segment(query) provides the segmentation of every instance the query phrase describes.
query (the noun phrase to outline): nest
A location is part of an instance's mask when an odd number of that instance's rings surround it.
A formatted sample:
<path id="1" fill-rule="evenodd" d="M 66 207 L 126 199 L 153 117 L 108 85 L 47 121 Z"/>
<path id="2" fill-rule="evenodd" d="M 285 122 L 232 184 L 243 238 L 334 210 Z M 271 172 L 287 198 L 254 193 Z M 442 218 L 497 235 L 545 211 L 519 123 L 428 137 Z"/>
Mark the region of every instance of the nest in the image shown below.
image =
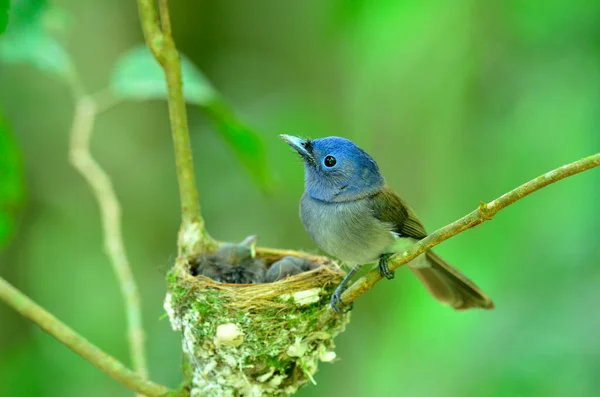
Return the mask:
<path id="1" fill-rule="evenodd" d="M 182 345 L 188 368 L 186 374 L 192 396 L 283 396 L 292 394 L 308 382 L 312 382 L 319 362 L 332 362 L 335 358 L 333 338 L 343 331 L 349 320 L 349 313 L 331 317 L 327 323 L 321 325 L 319 319 L 328 308 L 330 296 L 343 277 L 343 273 L 335 262 L 323 257 L 312 257 L 312 261 L 320 265 L 312 270 L 297 274 L 272 283 L 246 284 L 229 284 L 217 282 L 201 275 L 193 276 L 190 264 L 196 258 L 179 258 L 168 276 L 168 290 L 164 305 L 174 329 L 182 332 Z M 258 254 L 257 258 L 264 261 L 266 269 L 278 260 L 280 256 Z"/>

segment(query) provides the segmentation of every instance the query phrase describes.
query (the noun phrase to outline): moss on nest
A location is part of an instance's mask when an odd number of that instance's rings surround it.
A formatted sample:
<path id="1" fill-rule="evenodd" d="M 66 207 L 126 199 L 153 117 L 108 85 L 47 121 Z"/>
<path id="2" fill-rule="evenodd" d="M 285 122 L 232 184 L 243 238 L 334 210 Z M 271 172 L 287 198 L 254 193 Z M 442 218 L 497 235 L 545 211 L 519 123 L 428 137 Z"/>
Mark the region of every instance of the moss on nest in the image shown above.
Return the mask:
<path id="1" fill-rule="evenodd" d="M 318 320 L 323 311 L 328 310 L 330 295 L 341 280 L 343 275 L 335 263 L 326 258 L 318 258 L 319 268 L 272 283 L 242 285 L 219 283 L 202 276 L 193 277 L 190 273 L 190 260 L 180 258 L 167 277 L 168 291 L 164 305 L 174 329 L 182 332 L 183 349 L 191 368 L 189 372 L 191 396 L 283 396 L 292 394 L 312 379 L 320 361 L 330 362 L 335 359 L 333 338 L 343 331 L 349 320 L 349 313 L 333 317 L 328 323 L 319 327 Z M 280 258 L 270 256 L 264 258 L 269 265 Z"/>

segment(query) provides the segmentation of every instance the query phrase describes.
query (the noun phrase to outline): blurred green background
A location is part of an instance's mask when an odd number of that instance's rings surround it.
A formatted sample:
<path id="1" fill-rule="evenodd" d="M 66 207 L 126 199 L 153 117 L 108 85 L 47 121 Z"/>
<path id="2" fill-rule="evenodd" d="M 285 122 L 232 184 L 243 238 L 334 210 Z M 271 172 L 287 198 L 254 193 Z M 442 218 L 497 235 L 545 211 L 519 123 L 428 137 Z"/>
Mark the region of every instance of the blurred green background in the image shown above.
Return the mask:
<path id="1" fill-rule="evenodd" d="M 212 236 L 237 242 L 249 234 L 258 233 L 261 245 L 317 251 L 298 220 L 298 202 L 304 186 L 301 162 L 276 135 L 283 133 L 312 137 L 339 135 L 351 138 L 376 158 L 389 184 L 413 206 L 429 230 L 435 230 L 535 176 L 600 150 L 600 2 L 582 1 L 344 1 L 172 1 L 172 18 L 177 45 L 204 73 L 244 122 L 259 134 L 275 183 L 267 196 L 199 108 L 189 106 L 189 118 L 202 209 Z M 431 299 L 409 271 L 399 271 L 394 282 L 383 282 L 356 303 L 350 328 L 337 339 L 339 362 L 321 365 L 316 377 L 318 386 L 307 386 L 298 396 L 495 396 L 597 396 L 600 385 L 600 170 L 593 170 L 551 186 L 499 213 L 493 221 L 441 244 L 436 250 L 477 282 L 496 301 L 496 311 L 457 313 Z M 98 208 L 89 188 L 67 162 L 67 147 L 74 102 L 62 78 L 24 63 L 0 62 L 0 112 L 21 145 L 28 198 L 15 237 L 0 253 L 0 274 L 95 344 L 128 363 L 123 304 L 113 271 L 103 250 Z M 142 296 L 151 379 L 175 387 L 180 380 L 180 339 L 163 318 L 164 276 L 176 254 L 179 205 L 166 103 L 158 101 L 124 103 L 97 118 L 92 152 L 110 173 L 123 207 L 124 238 Z M 132 396 L 131 392 L 0 303 L 0 396 Z M 135 1 L 62 1 L 44 23 L 65 46 L 88 92 L 95 92 L 107 86 L 113 65 L 123 52 L 142 42 Z"/>

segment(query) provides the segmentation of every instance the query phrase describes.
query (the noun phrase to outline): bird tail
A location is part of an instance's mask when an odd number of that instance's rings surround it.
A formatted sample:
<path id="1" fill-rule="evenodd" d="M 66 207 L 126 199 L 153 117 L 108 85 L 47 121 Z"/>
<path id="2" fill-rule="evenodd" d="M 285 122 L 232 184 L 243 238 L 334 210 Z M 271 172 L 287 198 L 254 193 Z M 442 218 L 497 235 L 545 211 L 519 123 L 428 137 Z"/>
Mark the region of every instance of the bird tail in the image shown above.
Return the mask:
<path id="1" fill-rule="evenodd" d="M 439 301 L 451 306 L 457 310 L 465 310 L 473 308 L 493 309 L 494 305 L 490 298 L 484 293 L 470 280 L 458 270 L 445 261 L 440 256 L 429 250 L 426 254 L 426 261 L 429 266 L 425 267 L 410 267 L 431 294 Z"/>

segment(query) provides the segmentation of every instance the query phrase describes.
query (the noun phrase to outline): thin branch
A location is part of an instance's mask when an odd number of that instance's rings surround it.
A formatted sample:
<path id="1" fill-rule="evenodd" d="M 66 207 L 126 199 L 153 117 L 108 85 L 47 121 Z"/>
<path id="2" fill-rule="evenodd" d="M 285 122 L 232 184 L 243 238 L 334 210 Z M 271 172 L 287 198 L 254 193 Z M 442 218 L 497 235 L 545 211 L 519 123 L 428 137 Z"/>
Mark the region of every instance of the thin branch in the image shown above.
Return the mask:
<path id="1" fill-rule="evenodd" d="M 129 369 L 119 361 L 106 353 L 64 324 L 44 309 L 0 277 L 0 299 L 19 313 L 32 321 L 42 329 L 95 366 L 127 387 L 141 394 L 151 397 L 163 396 L 172 391 L 166 387 L 147 380 Z"/>
<path id="2" fill-rule="evenodd" d="M 140 19 L 144 36 L 148 46 L 157 60 L 162 64 L 164 41 L 164 37 L 159 24 L 158 16 L 154 0 L 138 0 L 137 2 Z"/>
<path id="3" fill-rule="evenodd" d="M 148 373 L 144 346 L 145 342 L 140 301 L 138 290 L 124 247 L 121 228 L 121 209 L 109 176 L 94 159 L 90 152 L 90 141 L 92 134 L 94 121 L 97 114 L 97 102 L 90 96 L 82 96 L 77 99 L 71 134 L 69 157 L 72 164 L 81 174 L 92 189 L 100 207 L 104 237 L 104 245 L 118 279 L 125 306 L 127 317 L 130 354 L 134 369 L 141 377 L 148 378 Z"/>
<path id="4" fill-rule="evenodd" d="M 439 229 L 418 242 L 405 251 L 396 254 L 389 259 L 388 266 L 392 271 L 409 262 L 438 244 L 464 231 L 491 219 L 496 213 L 528 195 L 542 188 L 560 180 L 596 167 L 600 166 L 600 153 L 593 155 L 563 166 L 540 176 L 516 188 L 496 199 L 488 203 L 481 202 L 479 208 L 469 214 L 450 224 Z M 373 269 L 354 283 L 342 294 L 341 298 L 344 304 L 350 304 L 363 294 L 372 288 L 382 278 L 378 270 Z M 334 313 L 331 307 L 320 320 L 322 324 Z"/>
<path id="5" fill-rule="evenodd" d="M 175 155 L 177 174 L 179 184 L 182 218 L 182 225 L 179 236 L 179 248 L 180 254 L 187 254 L 201 251 L 208 245 L 213 244 L 211 239 L 206 230 L 201 215 L 195 179 L 188 127 L 185 101 L 183 96 L 182 77 L 180 58 L 171 33 L 171 25 L 167 0 L 160 0 L 160 18 L 162 25 L 162 31 L 159 23 L 154 0 L 138 0 L 138 5 L 143 31 L 148 46 L 157 60 L 161 65 L 166 76 L 168 92 L 168 101 Z"/>
<path id="6" fill-rule="evenodd" d="M 96 108 L 95 114 L 98 115 L 105 112 L 122 103 L 122 99 L 115 96 L 110 89 L 105 89 L 100 91 L 99 91 L 89 96 L 95 104 Z M 83 95 L 76 97 L 77 98 L 83 96 Z"/>
<path id="7" fill-rule="evenodd" d="M 159 11 L 162 30 L 163 34 L 167 36 L 172 36 L 172 32 L 169 11 L 168 0 L 159 0 Z"/>

